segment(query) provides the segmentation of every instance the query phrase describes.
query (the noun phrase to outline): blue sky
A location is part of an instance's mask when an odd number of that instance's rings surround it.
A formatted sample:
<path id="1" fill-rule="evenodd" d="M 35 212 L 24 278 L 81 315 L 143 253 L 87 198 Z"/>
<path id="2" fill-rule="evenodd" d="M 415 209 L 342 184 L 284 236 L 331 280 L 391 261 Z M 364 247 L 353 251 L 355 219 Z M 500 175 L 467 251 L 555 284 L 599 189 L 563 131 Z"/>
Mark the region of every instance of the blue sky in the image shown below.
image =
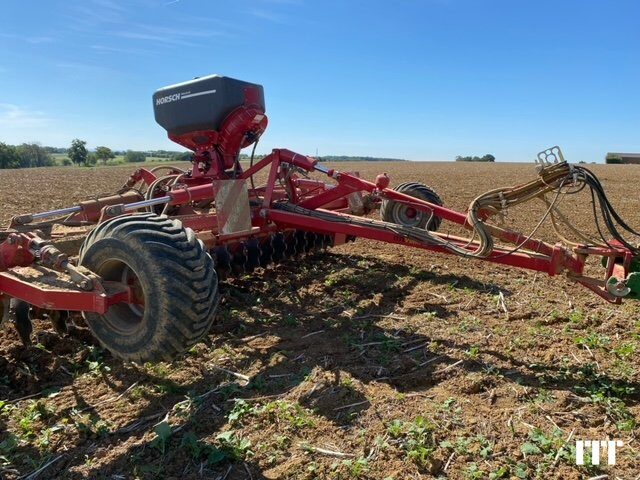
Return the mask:
<path id="1" fill-rule="evenodd" d="M 0 14 L 0 141 L 15 143 L 35 140 L 47 145 L 67 146 L 73 137 L 85 139 L 91 147 L 106 145 L 116 149 L 177 148 L 153 119 L 151 96 L 155 89 L 202 75 L 218 73 L 264 85 L 270 126 L 259 144 L 261 152 L 284 146 L 303 153 L 385 156 L 421 160 L 451 160 L 457 155 L 493 153 L 501 161 L 529 161 L 542 148 L 560 143 L 570 161 L 601 161 L 607 151 L 640 151 L 640 1 L 413 0 L 383 1 L 241 0 L 2 0 Z"/>

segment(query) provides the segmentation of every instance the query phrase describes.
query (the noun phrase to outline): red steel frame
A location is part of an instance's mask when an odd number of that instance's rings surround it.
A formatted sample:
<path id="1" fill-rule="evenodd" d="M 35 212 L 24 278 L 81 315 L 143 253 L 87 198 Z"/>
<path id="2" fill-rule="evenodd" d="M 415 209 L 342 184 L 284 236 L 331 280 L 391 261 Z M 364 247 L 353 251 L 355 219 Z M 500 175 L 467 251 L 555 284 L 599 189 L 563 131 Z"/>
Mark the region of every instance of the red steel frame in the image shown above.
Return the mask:
<path id="1" fill-rule="evenodd" d="M 297 229 L 332 235 L 338 244 L 348 237 L 359 237 L 443 253 L 453 253 L 441 245 L 421 243 L 375 225 L 368 226 L 362 222 L 350 223 L 329 220 L 326 214 L 334 215 L 336 220 L 347 218 L 360 219 L 349 213 L 348 196 L 366 191 L 379 201 L 383 199 L 395 201 L 470 229 L 467 219 L 467 215 L 387 188 L 390 179 L 385 175 L 379 175 L 374 183 L 360 178 L 356 175 L 322 167 L 315 159 L 284 149 L 277 149 L 234 179 L 247 181 L 259 171 L 269 168 L 266 185 L 249 190 L 249 197 L 260 202 L 252 207 L 251 231 L 223 235 L 218 232 L 216 213 L 198 213 L 191 208 L 192 202 L 215 199 L 217 182 L 233 179 L 224 176 L 202 178 L 202 174 L 185 186 L 169 191 L 167 204 L 178 207 L 177 216 L 185 226 L 196 231 L 208 247 L 230 243 L 248 237 L 259 237 L 278 230 Z M 518 251 L 497 246 L 489 255 L 481 260 L 545 273 L 552 276 L 564 273 L 571 279 L 583 285 L 612 303 L 620 303 L 621 298 L 613 295 L 606 289 L 606 280 L 613 276 L 620 280 L 625 279 L 632 257 L 631 252 L 621 246 L 615 245 L 611 248 L 582 247 L 570 249 L 560 244 L 553 245 L 539 240 L 528 238 L 517 232 L 491 227 L 492 234 L 503 242 L 519 246 Z M 42 308 L 105 313 L 111 305 L 121 302 L 137 303 L 128 286 L 113 282 L 101 282 L 97 278 L 91 291 L 55 289 L 45 286 L 31 284 L 11 274 L 10 268 L 35 261 L 25 249 L 5 241 L 0 246 L 0 294 L 20 299 Z M 72 218 L 87 222 L 97 222 L 97 211 L 101 212 L 99 222 L 108 219 L 116 201 L 114 196 L 92 202 L 83 202 L 83 208 Z M 595 255 L 607 258 L 606 279 L 594 279 L 583 275 L 587 255 Z M 323 218 L 274 208 L 274 204 L 282 199 L 303 208 L 324 213 Z M 432 232 L 456 247 L 473 251 L 478 244 L 459 237 Z M 158 176 L 148 169 L 140 169 L 130 178 L 130 183 L 141 180 L 149 186 Z M 335 186 L 299 175 L 300 171 L 309 172 L 320 171 L 335 181 Z M 140 196 L 127 193 L 121 196 L 122 207 L 140 200 Z"/>
<path id="2" fill-rule="evenodd" d="M 36 285 L 16 277 L 7 272 L 0 272 L 0 290 L 3 294 L 26 302 L 37 307 L 50 310 L 86 311 L 104 314 L 113 305 L 119 303 L 134 303 L 132 296 L 128 287 L 118 282 L 110 282 L 104 281 L 95 285 L 93 290 L 89 291 L 62 289 L 54 289 Z"/>

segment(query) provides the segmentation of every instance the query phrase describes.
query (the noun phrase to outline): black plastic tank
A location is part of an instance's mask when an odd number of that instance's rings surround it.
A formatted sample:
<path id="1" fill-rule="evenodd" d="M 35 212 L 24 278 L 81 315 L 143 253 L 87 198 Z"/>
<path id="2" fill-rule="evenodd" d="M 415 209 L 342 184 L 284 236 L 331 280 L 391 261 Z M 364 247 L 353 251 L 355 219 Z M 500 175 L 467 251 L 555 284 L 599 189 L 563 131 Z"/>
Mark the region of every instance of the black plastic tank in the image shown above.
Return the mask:
<path id="1" fill-rule="evenodd" d="M 247 103 L 257 104 L 265 111 L 264 95 L 263 86 L 219 75 L 210 75 L 159 89 L 153 94 L 153 103 L 156 122 L 164 128 L 171 135 L 182 135 L 193 131 L 208 130 L 218 131 L 223 121 L 232 110 Z"/>

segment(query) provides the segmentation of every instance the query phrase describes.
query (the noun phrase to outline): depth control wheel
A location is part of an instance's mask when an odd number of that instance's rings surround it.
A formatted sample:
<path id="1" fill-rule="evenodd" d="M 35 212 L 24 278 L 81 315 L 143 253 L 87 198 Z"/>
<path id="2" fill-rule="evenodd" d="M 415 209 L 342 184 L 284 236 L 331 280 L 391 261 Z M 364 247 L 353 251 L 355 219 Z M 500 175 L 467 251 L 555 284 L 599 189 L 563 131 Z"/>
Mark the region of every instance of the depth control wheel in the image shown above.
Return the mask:
<path id="1" fill-rule="evenodd" d="M 121 282 L 129 286 L 133 299 L 132 304 L 122 303 L 114 305 L 103 315 L 87 312 L 82 314 L 93 333 L 103 346 L 122 359 L 140 362 L 169 360 L 186 351 L 206 334 L 212 323 L 218 302 L 218 282 L 213 261 L 191 229 L 186 228 L 177 220 L 149 213 L 114 218 L 96 227 L 86 239 L 80 251 L 79 263 L 88 268 L 104 280 Z"/>
<path id="2" fill-rule="evenodd" d="M 383 221 L 411 227 L 424 228 L 431 231 L 437 231 L 440 225 L 442 219 L 428 212 L 420 211 L 408 205 L 390 200 L 383 200 L 380 210 L 380 215 Z M 434 190 L 427 186 L 416 182 L 404 183 L 394 188 L 395 191 L 435 204 L 439 206 L 443 206 L 443 202 Z"/>

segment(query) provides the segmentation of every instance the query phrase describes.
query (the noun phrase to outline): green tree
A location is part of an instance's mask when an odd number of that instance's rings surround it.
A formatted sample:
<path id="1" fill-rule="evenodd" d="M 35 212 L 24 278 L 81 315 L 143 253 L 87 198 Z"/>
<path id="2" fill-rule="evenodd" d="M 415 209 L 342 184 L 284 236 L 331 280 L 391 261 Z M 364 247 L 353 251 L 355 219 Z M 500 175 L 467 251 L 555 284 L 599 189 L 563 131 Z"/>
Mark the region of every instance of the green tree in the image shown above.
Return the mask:
<path id="1" fill-rule="evenodd" d="M 456 156 L 455 159 L 456 162 L 495 162 L 495 157 L 491 154 L 487 154 L 482 157 L 474 156 Z"/>
<path id="2" fill-rule="evenodd" d="M 20 168 L 20 160 L 18 155 L 14 146 L 10 145 L 0 142 L 0 169 L 13 168 Z"/>
<path id="3" fill-rule="evenodd" d="M 98 158 L 95 152 L 88 152 L 86 161 L 85 166 L 95 166 L 97 162 Z"/>
<path id="4" fill-rule="evenodd" d="M 53 159 L 50 153 L 42 146 L 36 143 L 32 143 L 28 144 L 24 143 L 14 148 L 19 158 L 19 165 L 24 168 L 33 167 L 42 167 L 55 165 Z"/>
<path id="5" fill-rule="evenodd" d="M 146 156 L 144 152 L 135 151 L 129 150 L 128 149 L 124 156 L 125 161 L 130 163 L 139 162 L 143 162 L 146 160 Z"/>
<path id="6" fill-rule="evenodd" d="M 110 148 L 103 146 L 98 146 L 96 149 L 95 154 L 97 158 L 97 159 L 101 160 L 104 165 L 107 161 L 111 159 L 115 158 L 115 155 Z"/>
<path id="7" fill-rule="evenodd" d="M 86 142 L 76 138 L 72 141 L 71 146 L 67 152 L 68 156 L 74 164 L 78 165 L 86 163 L 88 153 L 86 147 Z"/>
<path id="8" fill-rule="evenodd" d="M 181 152 L 179 153 L 175 153 L 170 157 L 172 161 L 191 161 L 193 155 L 192 152 Z"/>

